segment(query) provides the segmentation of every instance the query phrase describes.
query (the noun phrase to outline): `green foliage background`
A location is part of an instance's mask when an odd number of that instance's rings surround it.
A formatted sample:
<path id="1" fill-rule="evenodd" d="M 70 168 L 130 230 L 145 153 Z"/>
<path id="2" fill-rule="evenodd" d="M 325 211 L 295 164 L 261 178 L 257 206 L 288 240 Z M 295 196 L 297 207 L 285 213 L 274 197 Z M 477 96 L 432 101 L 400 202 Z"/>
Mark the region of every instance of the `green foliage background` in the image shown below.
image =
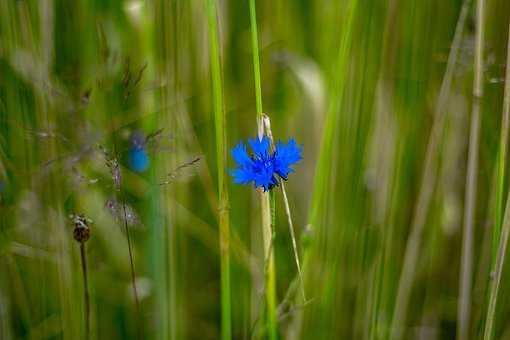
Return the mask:
<path id="1" fill-rule="evenodd" d="M 78 245 L 73 239 L 69 213 L 83 213 L 94 221 L 87 246 L 91 303 L 91 339 L 217 339 L 221 335 L 220 268 L 216 153 L 206 0 L 1 0 L 0 5 L 0 249 L 0 339 L 82 339 L 84 334 L 83 283 Z M 427 149 L 437 115 L 437 103 L 462 5 L 461 0 L 257 0 L 256 5 L 264 112 L 270 116 L 275 139 L 294 138 L 304 146 L 304 157 L 286 184 L 305 276 L 306 303 L 300 297 L 295 263 L 280 191 L 276 191 L 275 256 L 279 338 L 286 339 L 394 339 L 398 328 L 403 339 L 452 339 L 456 337 L 469 136 L 471 118 L 477 1 L 471 4 L 443 111 L 444 119 L 430 169 L 425 166 Z M 498 172 L 510 1 L 486 0 L 484 19 L 481 119 L 473 243 L 468 250 L 473 261 L 469 339 L 483 338 L 491 274 L 499 243 L 495 226 L 501 226 L 507 189 L 507 171 Z M 254 188 L 234 185 L 228 178 L 232 339 L 266 338 L 267 334 L 264 307 L 264 260 L 259 196 Z M 227 148 L 257 133 L 249 1 L 217 0 L 217 9 Z M 129 133 L 140 128 L 147 133 L 163 128 L 165 150 L 152 156 L 149 171 L 138 175 L 127 168 L 125 151 Z M 407 303 L 396 320 L 397 297 L 408 240 L 421 205 L 418 199 L 421 191 L 430 189 L 431 203 L 423 210 L 424 228 L 412 246 L 417 255 Z M 134 301 L 125 228 L 104 206 L 111 197 L 129 204 L 139 215 L 143 225 L 130 228 L 140 308 Z M 510 271 L 506 262 L 497 301 L 493 338 L 510 340 Z M 91 151 L 98 142 L 119 156 L 122 174 L 122 191 L 116 193 L 102 154 Z M 202 160 L 166 185 L 160 185 L 176 167 L 199 156 Z M 432 171 L 431 181 L 423 181 L 425 171 Z M 84 157 L 69 162 L 70 154 Z M 235 166 L 229 156 L 227 168 Z"/>

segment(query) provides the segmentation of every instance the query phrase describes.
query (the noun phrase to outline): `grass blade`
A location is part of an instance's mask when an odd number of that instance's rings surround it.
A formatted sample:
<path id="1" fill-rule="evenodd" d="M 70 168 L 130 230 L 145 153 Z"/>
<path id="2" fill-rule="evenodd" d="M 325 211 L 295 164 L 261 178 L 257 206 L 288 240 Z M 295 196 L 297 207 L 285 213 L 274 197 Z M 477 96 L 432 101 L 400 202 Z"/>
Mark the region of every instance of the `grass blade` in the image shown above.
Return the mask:
<path id="1" fill-rule="evenodd" d="M 267 318 L 267 326 L 270 340 L 277 339 L 276 282 L 275 263 L 274 259 L 273 240 L 274 220 L 272 211 L 274 206 L 274 194 L 260 190 L 260 196 L 262 219 L 262 228 L 264 247 L 264 253 L 266 270 L 265 275 L 266 276 L 265 287 Z M 256 17 L 256 5 L 255 0 L 249 0 L 250 16 L 250 24 L 252 47 L 255 88 L 256 106 L 256 112 L 258 135 L 260 139 L 263 134 L 264 128 L 261 85 L 260 66 L 258 40 L 258 35 Z"/>
<path id="2" fill-rule="evenodd" d="M 249 0 L 250 14 L 250 26 L 252 47 L 253 63 L 254 77 L 255 87 L 256 109 L 259 128 L 260 130 L 262 115 L 262 98 L 261 87 L 260 64 L 259 54 L 257 25 L 256 16 L 256 7 L 255 0 Z"/>
<path id="3" fill-rule="evenodd" d="M 498 223 L 501 219 L 500 213 L 504 188 L 504 178 L 506 159 L 506 150 L 508 138 L 508 130 L 510 111 L 510 26 L 509 32 L 505 84 L 503 111 L 501 132 L 499 156 L 498 161 L 498 187 L 497 198 L 499 198 L 496 207 L 496 223 L 493 236 L 494 238 L 493 243 L 499 240 L 495 260 L 494 278 L 490 281 L 489 296 L 489 302 L 485 324 L 484 339 L 488 340 L 493 338 L 493 331 L 497 300 L 502 273 L 503 265 L 505 258 L 510 226 L 510 208 L 509 204 L 510 200 L 507 197 L 507 205 L 505 211 L 505 216 L 501 238 L 499 236 L 499 227 Z"/>
<path id="4" fill-rule="evenodd" d="M 399 339 L 402 335 L 402 327 L 405 323 L 411 287 L 414 280 L 416 264 L 418 257 L 419 246 L 421 239 L 436 180 L 437 154 L 440 141 L 444 126 L 447 100 L 449 96 L 452 81 L 454 74 L 454 67 L 457 61 L 469 8 L 471 1 L 467 0 L 463 3 L 452 43 L 452 46 L 437 102 L 431 134 L 428 142 L 422 180 L 411 229 L 411 233 L 408 239 L 406 247 L 403 266 L 399 282 L 396 302 L 391 329 L 392 339 Z"/>
<path id="5" fill-rule="evenodd" d="M 221 268 L 221 311 L 222 339 L 225 340 L 231 339 L 231 313 L 230 278 L 230 239 L 229 222 L 228 199 L 228 192 L 225 178 L 226 174 L 225 170 L 226 154 L 226 140 L 225 117 L 223 98 L 221 66 L 217 21 L 216 0 L 207 0 L 210 60 L 212 84 L 215 130 L 218 183 L 219 219 L 219 229 Z"/>

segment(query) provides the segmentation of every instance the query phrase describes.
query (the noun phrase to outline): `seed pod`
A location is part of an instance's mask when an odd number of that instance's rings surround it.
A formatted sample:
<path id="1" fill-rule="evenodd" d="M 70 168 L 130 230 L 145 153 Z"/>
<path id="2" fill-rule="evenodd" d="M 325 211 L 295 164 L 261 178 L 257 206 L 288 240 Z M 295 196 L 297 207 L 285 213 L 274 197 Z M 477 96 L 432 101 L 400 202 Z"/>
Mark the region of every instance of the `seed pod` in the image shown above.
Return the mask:
<path id="1" fill-rule="evenodd" d="M 71 218 L 74 225 L 73 236 L 76 241 L 82 243 L 86 242 L 89 239 L 90 235 L 90 231 L 89 224 L 93 222 L 92 221 L 81 214 L 79 215 L 75 215 L 74 214 L 70 215 L 70 219 Z"/>

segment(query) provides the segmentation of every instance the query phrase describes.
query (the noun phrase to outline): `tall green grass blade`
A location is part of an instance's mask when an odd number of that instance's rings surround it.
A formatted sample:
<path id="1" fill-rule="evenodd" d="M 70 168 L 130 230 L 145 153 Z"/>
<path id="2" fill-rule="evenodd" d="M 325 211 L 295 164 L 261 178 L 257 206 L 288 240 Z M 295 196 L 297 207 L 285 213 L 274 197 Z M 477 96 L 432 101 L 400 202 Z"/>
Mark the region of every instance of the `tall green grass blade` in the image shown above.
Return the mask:
<path id="1" fill-rule="evenodd" d="M 210 59 L 212 82 L 216 150 L 218 185 L 219 227 L 221 270 L 221 300 L 222 340 L 231 339 L 231 308 L 230 275 L 230 239 L 228 201 L 228 195 L 226 179 L 226 140 L 225 117 L 223 98 L 221 62 L 219 46 L 216 3 L 216 0 L 207 0 Z"/>
<path id="2" fill-rule="evenodd" d="M 498 295 L 502 274 L 503 266 L 506 255 L 506 251 L 510 226 L 510 216 L 506 216 L 510 213 L 509 200 L 507 197 L 507 205 L 505 211 L 505 218 L 503 222 L 503 229 L 500 236 L 500 228 L 497 221 L 501 222 L 500 215 L 503 202 L 503 198 L 505 178 L 505 171 L 507 148 L 510 111 L 510 28 L 509 26 L 505 84 L 503 110 L 501 126 L 500 144 L 498 154 L 498 183 L 497 194 L 496 219 L 493 237 L 493 245 L 497 244 L 497 252 L 493 262 L 494 264 L 493 276 L 489 285 L 489 301 L 485 323 L 484 334 L 484 339 L 487 340 L 493 339 L 493 333 Z"/>
<path id="3" fill-rule="evenodd" d="M 273 241 L 274 221 L 274 207 L 275 201 L 274 194 L 260 191 L 260 196 L 262 219 L 262 230 L 264 246 L 265 272 L 265 285 L 266 307 L 267 329 L 270 340 L 277 340 L 276 287 L 276 277 Z M 249 0 L 250 18 L 250 26 L 252 47 L 254 79 L 255 85 L 256 110 L 258 137 L 261 139 L 264 133 L 264 129 L 261 82 L 259 52 L 258 34 L 256 8 L 255 0 Z"/>
<path id="4" fill-rule="evenodd" d="M 407 316 L 407 310 L 413 282 L 423 233 L 436 181 L 438 149 L 440 144 L 445 122 L 446 114 L 446 105 L 450 94 L 451 86 L 454 74 L 454 69 L 457 62 L 466 21 L 470 5 L 471 0 L 465 0 L 460 12 L 451 46 L 451 50 L 449 54 L 447 64 L 436 105 L 434 117 L 434 122 L 427 146 L 426 156 L 422 174 L 422 179 L 418 198 L 415 209 L 410 235 L 407 242 L 402 270 L 400 277 L 397 296 L 391 329 L 391 338 L 398 339 L 403 336 L 403 329 Z"/>
<path id="5" fill-rule="evenodd" d="M 257 25 L 256 4 L 256 0 L 249 0 L 250 18 L 250 25 L 252 48 L 253 68 L 255 87 L 256 108 L 257 116 L 257 124 L 260 126 L 262 123 L 262 114 L 263 110 L 262 103 L 261 77 L 260 72 L 260 58 L 259 53 L 258 30 Z"/>

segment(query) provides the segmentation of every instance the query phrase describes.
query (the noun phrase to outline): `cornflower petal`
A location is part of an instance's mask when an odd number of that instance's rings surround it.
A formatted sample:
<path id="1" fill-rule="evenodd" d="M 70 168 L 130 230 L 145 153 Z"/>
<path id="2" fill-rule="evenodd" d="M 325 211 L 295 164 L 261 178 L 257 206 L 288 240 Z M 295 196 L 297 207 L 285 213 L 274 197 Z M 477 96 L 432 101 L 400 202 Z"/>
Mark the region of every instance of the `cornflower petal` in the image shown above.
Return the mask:
<path id="1" fill-rule="evenodd" d="M 252 166 L 253 162 L 251 158 L 249 156 L 247 152 L 246 147 L 243 142 L 241 142 L 233 148 L 231 152 L 232 156 L 237 164 L 239 165 L 237 166 L 247 167 Z"/>
<path id="2" fill-rule="evenodd" d="M 274 155 L 275 159 L 274 164 L 275 172 L 281 177 L 286 180 L 289 174 L 294 171 L 290 166 L 295 163 L 302 159 L 302 147 L 297 144 L 294 139 L 290 139 L 287 143 L 285 143 L 278 141 L 275 146 L 275 153 Z"/>
<path id="3" fill-rule="evenodd" d="M 263 158 L 268 156 L 269 152 L 270 142 L 269 138 L 267 136 L 263 136 L 261 140 L 260 138 L 249 139 L 248 142 L 253 151 L 254 155 L 259 158 Z"/>
<path id="4" fill-rule="evenodd" d="M 248 169 L 241 168 L 237 168 L 230 171 L 231 176 L 234 178 L 234 182 L 237 184 L 248 184 L 253 181 L 254 181 L 254 176 L 253 172 Z"/>

